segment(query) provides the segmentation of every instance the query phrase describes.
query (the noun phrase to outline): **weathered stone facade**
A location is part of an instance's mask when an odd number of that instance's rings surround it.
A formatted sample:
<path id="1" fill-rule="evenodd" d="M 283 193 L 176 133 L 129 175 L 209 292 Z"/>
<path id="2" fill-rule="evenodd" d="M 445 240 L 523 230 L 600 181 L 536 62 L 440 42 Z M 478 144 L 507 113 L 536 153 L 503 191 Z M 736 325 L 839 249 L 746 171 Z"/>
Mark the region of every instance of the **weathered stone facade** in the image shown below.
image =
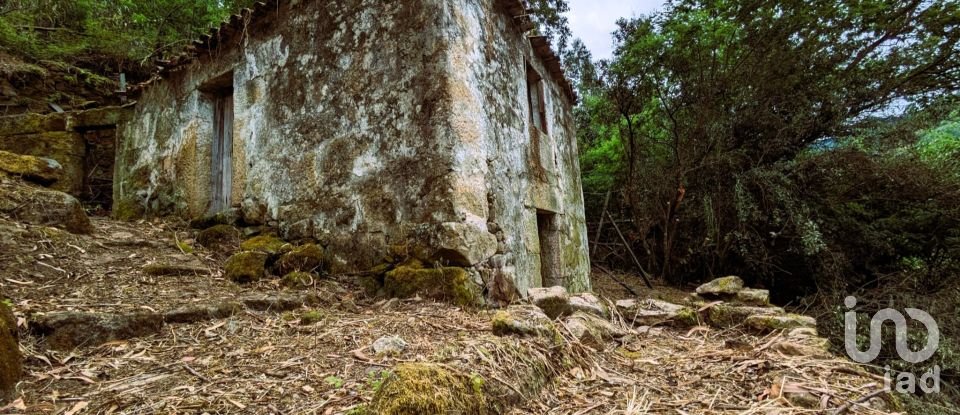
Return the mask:
<path id="1" fill-rule="evenodd" d="M 114 189 L 115 215 L 128 218 L 148 214 L 173 214 L 191 218 L 212 212 L 214 188 L 224 174 L 214 173 L 214 152 L 230 153 L 222 168 L 232 173 L 225 192 L 230 205 L 240 208 L 246 222 L 278 225 L 287 238 L 312 237 L 321 242 L 333 259 L 333 271 L 353 272 L 375 266 L 387 252 L 403 247 L 422 259 L 466 267 L 493 294 L 508 295 L 547 283 L 564 285 L 574 291 L 590 289 L 587 244 L 572 108 L 575 97 L 539 48 L 535 48 L 502 0 L 430 0 L 395 2 L 352 0 L 334 2 L 282 0 L 242 14 L 204 41 L 202 49 L 144 89 L 132 121 L 121 129 Z M 542 76 L 546 134 L 533 127 L 528 97 L 528 67 Z M 216 140 L 217 104 L 225 93 L 232 97 L 232 141 Z M 214 151 L 215 140 L 230 148 Z"/>

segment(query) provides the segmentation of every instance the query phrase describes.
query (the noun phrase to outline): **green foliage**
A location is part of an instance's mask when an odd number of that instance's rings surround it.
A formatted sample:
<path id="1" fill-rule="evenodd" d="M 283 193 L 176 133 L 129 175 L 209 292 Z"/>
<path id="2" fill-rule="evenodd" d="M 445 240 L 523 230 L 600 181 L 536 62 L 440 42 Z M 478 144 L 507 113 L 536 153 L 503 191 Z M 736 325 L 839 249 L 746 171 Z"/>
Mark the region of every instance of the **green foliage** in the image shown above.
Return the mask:
<path id="1" fill-rule="evenodd" d="M 170 53 L 178 51 L 191 40 L 241 7 L 250 5 L 251 0 L 165 0 L 145 1 L 123 0 L 11 0 L 0 5 L 0 48 L 39 60 L 63 61 L 80 66 L 134 70 L 140 68 L 152 59 L 159 59 Z"/>

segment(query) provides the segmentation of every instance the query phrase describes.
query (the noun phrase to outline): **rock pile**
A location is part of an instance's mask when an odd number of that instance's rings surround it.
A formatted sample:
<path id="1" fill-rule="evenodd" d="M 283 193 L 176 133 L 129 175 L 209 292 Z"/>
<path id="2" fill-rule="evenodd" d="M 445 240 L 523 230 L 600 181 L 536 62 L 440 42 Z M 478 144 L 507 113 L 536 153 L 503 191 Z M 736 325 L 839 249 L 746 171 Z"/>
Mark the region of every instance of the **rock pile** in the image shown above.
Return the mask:
<path id="1" fill-rule="evenodd" d="M 58 183 L 62 169 L 56 161 L 37 157 L 21 155 L 0 151 L 0 213 L 11 216 L 20 221 L 36 225 L 59 227 L 73 233 L 84 234 L 93 232 L 93 228 L 79 200 L 68 194 L 43 187 Z"/>

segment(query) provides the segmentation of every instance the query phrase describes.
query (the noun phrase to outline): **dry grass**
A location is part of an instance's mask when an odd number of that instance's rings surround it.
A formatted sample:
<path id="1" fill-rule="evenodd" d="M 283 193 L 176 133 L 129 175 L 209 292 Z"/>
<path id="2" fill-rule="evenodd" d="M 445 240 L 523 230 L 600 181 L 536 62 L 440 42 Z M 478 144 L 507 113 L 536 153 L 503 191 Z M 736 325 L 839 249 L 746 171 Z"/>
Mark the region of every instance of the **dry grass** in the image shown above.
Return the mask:
<path id="1" fill-rule="evenodd" d="M 26 375 L 19 387 L 20 399 L 1 413 L 102 414 L 244 413 L 249 414 L 345 414 L 370 402 L 389 369 L 402 362 L 434 362 L 483 378 L 505 394 L 487 398 L 512 402 L 513 414 L 702 414 L 725 413 L 802 414 L 836 410 L 873 393 L 881 386 L 878 380 L 847 360 L 797 350 L 811 350 L 816 339 L 777 333 L 761 338 L 735 330 L 643 328 L 599 351 L 578 344 L 571 337 L 559 348 L 532 340 L 494 337 L 490 332 L 491 311 L 465 309 L 417 300 L 389 301 L 365 298 L 347 276 L 334 283 L 324 280 L 312 289 L 325 301 L 317 308 L 280 313 L 248 311 L 230 318 L 187 325 L 167 325 L 159 335 L 64 352 L 45 350 L 40 339 L 25 335 L 21 347 L 26 357 Z M 223 258 L 201 249 L 186 256 L 176 242 L 190 242 L 192 234 L 173 222 L 120 223 L 96 218 L 97 234 L 80 237 L 0 219 L 0 289 L 12 298 L 22 325 L 32 313 L 66 310 L 104 312 L 165 311 L 187 304 L 234 299 L 249 292 L 279 291 L 278 281 L 265 281 L 250 287 L 239 287 L 223 279 L 218 265 Z M 189 261 L 210 268 L 208 275 L 151 278 L 141 271 L 142 266 L 155 261 Z M 399 334 L 410 346 L 399 356 L 375 356 L 369 347 L 378 337 Z M 612 298 L 625 298 L 605 276 L 597 274 L 595 280 L 599 292 Z M 819 402 L 813 410 L 796 406 L 784 397 L 798 393 L 808 394 Z M 322 321 L 309 327 L 300 324 L 301 315 L 319 311 Z M 535 393 L 531 373 L 554 379 Z M 849 413 L 887 413 L 854 404 Z M 671 298 L 685 293 L 665 289 L 657 294 Z"/>

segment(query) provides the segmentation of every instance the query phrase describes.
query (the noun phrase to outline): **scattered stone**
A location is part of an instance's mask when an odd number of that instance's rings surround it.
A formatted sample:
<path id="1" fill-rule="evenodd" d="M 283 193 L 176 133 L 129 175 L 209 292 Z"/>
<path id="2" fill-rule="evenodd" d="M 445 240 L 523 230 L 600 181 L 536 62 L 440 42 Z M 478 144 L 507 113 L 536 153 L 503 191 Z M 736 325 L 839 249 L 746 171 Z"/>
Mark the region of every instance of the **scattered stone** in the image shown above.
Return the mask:
<path id="1" fill-rule="evenodd" d="M 696 311 L 688 307 L 683 306 L 656 299 L 637 300 L 631 299 L 621 300 L 616 302 L 617 309 L 626 320 L 635 326 L 653 326 L 665 324 L 669 324 L 682 327 L 690 327 L 698 325 L 699 322 Z"/>
<path id="2" fill-rule="evenodd" d="M 256 236 L 241 243 L 240 248 L 245 251 L 262 252 L 274 256 L 280 255 L 289 252 L 293 250 L 293 246 L 285 241 L 272 235 L 262 235 L 260 236 Z"/>
<path id="3" fill-rule="evenodd" d="M 94 229 L 80 202 L 74 197 L 62 192 L 32 186 L 17 182 L 0 184 L 0 213 L 8 214 L 20 221 L 36 225 L 51 226 L 61 228 L 76 234 L 87 234 L 92 233 Z"/>
<path id="4" fill-rule="evenodd" d="M 304 307 L 318 304 L 320 301 L 316 295 L 310 294 L 299 295 L 281 293 L 277 294 L 255 295 L 245 297 L 240 300 L 247 308 L 256 311 L 282 312 L 295 310 Z"/>
<path id="5" fill-rule="evenodd" d="M 540 308 L 527 305 L 520 305 L 518 306 L 512 306 L 506 309 L 498 311 L 492 318 L 492 329 L 494 334 L 500 336 L 515 335 L 533 337 L 540 337 L 555 341 L 560 340 L 560 335 L 554 323 Z"/>
<path id="6" fill-rule="evenodd" d="M 313 274 L 305 272 L 294 272 L 289 274 L 288 274 L 282 278 L 281 283 L 284 287 L 295 289 L 302 289 L 311 287 L 318 278 Z"/>
<path id="7" fill-rule="evenodd" d="M 237 302 L 228 302 L 212 305 L 194 305 L 184 306 L 164 314 L 163 319 L 165 323 L 172 324 L 190 324 L 205 321 L 227 318 L 240 313 L 243 309 L 243 305 Z"/>
<path id="8" fill-rule="evenodd" d="M 561 286 L 555 286 L 546 288 L 530 288 L 527 293 L 530 302 L 542 309 L 550 318 L 557 318 L 561 316 L 570 314 L 571 310 L 570 299 L 566 289 Z"/>
<path id="9" fill-rule="evenodd" d="M 196 218 L 190 221 L 190 227 L 194 229 L 202 230 L 221 225 L 225 225 L 232 226 L 238 224 L 240 217 L 240 213 L 238 209 L 232 208 L 219 213 Z"/>
<path id="10" fill-rule="evenodd" d="M 265 274 L 266 262 L 268 258 L 267 254 L 256 252 L 241 252 L 230 257 L 224 264 L 225 276 L 228 280 L 238 283 L 243 284 L 255 282 L 263 278 Z"/>
<path id="11" fill-rule="evenodd" d="M 784 314 L 785 312 L 782 308 L 774 307 L 766 307 L 736 306 L 724 304 L 718 304 L 708 309 L 706 313 L 707 320 L 712 326 L 720 328 L 728 328 L 736 326 L 743 325 L 749 317 L 754 316 L 773 315 Z"/>
<path id="12" fill-rule="evenodd" d="M 43 185 L 49 185 L 55 183 L 62 177 L 63 171 L 63 167 L 56 161 L 52 159 L 16 154 L 0 150 L 0 172 L 7 173 L 15 176 L 19 176 L 28 181 Z"/>
<path id="13" fill-rule="evenodd" d="M 216 250 L 230 250 L 237 246 L 240 240 L 240 231 L 231 225 L 216 225 L 199 232 L 196 239 L 198 244 L 209 249 Z"/>
<path id="14" fill-rule="evenodd" d="M 155 313 L 107 314 L 76 312 L 53 312 L 38 317 L 30 323 L 31 331 L 45 338 L 44 342 L 49 348 L 57 350 L 68 350 L 82 346 L 97 346 L 111 341 L 122 340 L 153 335 L 159 333 L 163 324 L 163 316 Z"/>
<path id="15" fill-rule="evenodd" d="M 770 294 L 768 290 L 747 288 L 745 288 L 738 292 L 737 292 L 734 301 L 739 304 L 751 306 L 756 306 L 763 307 L 770 306 Z"/>
<path id="16" fill-rule="evenodd" d="M 0 294 L 0 403 L 13 396 L 14 388 L 22 373 L 21 359 L 17 339 L 16 321 L 10 309 L 3 303 L 4 297 Z"/>
<path id="17" fill-rule="evenodd" d="M 740 277 L 734 276 L 729 276 L 727 277 L 719 278 L 702 285 L 696 289 L 696 293 L 702 297 L 709 299 L 724 298 L 735 295 L 744 288 L 744 282 Z"/>
<path id="18" fill-rule="evenodd" d="M 474 266 L 494 256 L 497 252 L 498 243 L 496 236 L 484 230 L 472 225 L 456 222 L 448 222 L 441 224 L 435 237 L 438 249 L 435 255 L 435 259 L 452 265 L 466 267 Z"/>
<path id="19" fill-rule="evenodd" d="M 602 318 L 595 315 L 582 312 L 577 312 L 565 319 L 564 325 L 569 332 L 583 344 L 598 350 L 604 349 L 607 341 L 622 337 L 626 334 L 617 328 L 610 322 Z"/>
<path id="20" fill-rule="evenodd" d="M 745 323 L 748 327 L 763 333 L 780 330 L 791 330 L 799 328 L 816 328 L 817 323 L 815 318 L 796 314 L 781 314 L 777 315 L 763 314 L 758 315 L 752 315 L 746 318 Z"/>
<path id="21" fill-rule="evenodd" d="M 606 318 L 609 314 L 607 308 L 601 300 L 595 295 L 591 293 L 582 293 L 570 297 L 569 301 L 570 305 L 571 311 L 576 312 L 578 311 L 587 313 Z"/>
<path id="22" fill-rule="evenodd" d="M 408 344 L 401 338 L 397 336 L 385 336 L 378 339 L 372 344 L 372 348 L 375 354 L 379 356 L 394 356 L 399 355 L 407 348 Z"/>
<path id="23" fill-rule="evenodd" d="M 478 305 L 482 301 L 477 284 L 473 282 L 465 269 L 453 267 L 435 268 L 425 268 L 422 263 L 414 260 L 397 267 L 385 274 L 383 288 L 387 296 L 402 298 L 410 298 L 418 295 L 440 301 L 450 301 L 459 305 Z"/>
<path id="24" fill-rule="evenodd" d="M 179 263 L 175 264 L 161 263 L 155 263 L 144 266 L 143 270 L 145 274 L 153 276 L 185 276 L 206 275 L 210 274 L 210 270 L 201 264 L 189 263 Z"/>
<path id="25" fill-rule="evenodd" d="M 368 408 L 369 413 L 383 415 L 436 414 L 480 414 L 491 413 L 484 391 L 484 380 L 477 375 L 469 376 L 455 372 L 447 366 L 429 363 L 403 363 L 395 367 L 375 395 Z"/>
<path id="26" fill-rule="evenodd" d="M 320 272 L 324 263 L 324 250 L 316 244 L 306 244 L 295 248 L 281 256 L 279 260 L 274 265 L 277 275 L 286 275 L 293 272 L 303 271 L 304 272 Z"/>

